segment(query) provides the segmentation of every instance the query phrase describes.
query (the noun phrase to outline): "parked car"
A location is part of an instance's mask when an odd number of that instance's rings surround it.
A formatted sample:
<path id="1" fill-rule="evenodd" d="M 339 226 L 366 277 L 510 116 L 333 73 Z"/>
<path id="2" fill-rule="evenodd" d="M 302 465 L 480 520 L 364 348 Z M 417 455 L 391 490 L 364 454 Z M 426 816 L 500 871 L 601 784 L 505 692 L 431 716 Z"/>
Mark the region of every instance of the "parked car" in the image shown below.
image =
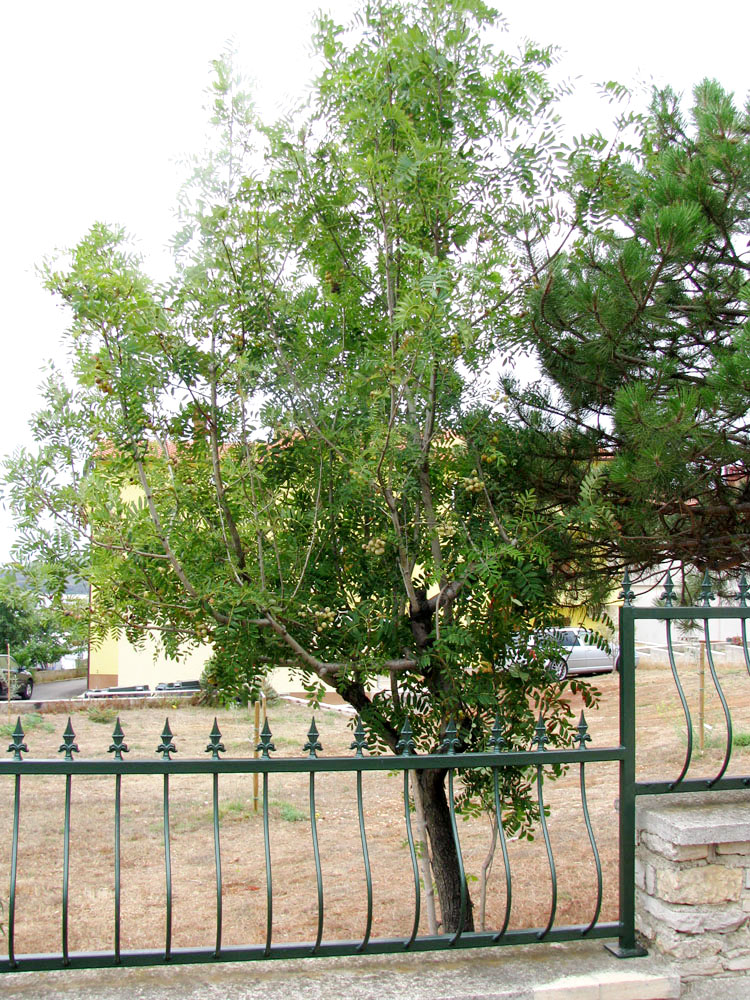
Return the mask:
<path id="1" fill-rule="evenodd" d="M 604 643 L 596 633 L 581 627 L 560 627 L 546 633 L 540 638 L 539 647 L 548 659 L 550 668 L 560 681 L 569 675 L 576 675 L 605 673 L 619 670 L 620 659 L 619 648 L 615 643 Z M 636 665 L 639 658 L 636 653 Z"/>
<path id="2" fill-rule="evenodd" d="M 10 674 L 11 697 L 19 697 L 26 700 L 30 699 L 33 691 L 34 683 L 32 674 L 24 668 L 20 667 L 13 657 L 0 653 L 0 700 L 8 700 L 8 675 Z"/>

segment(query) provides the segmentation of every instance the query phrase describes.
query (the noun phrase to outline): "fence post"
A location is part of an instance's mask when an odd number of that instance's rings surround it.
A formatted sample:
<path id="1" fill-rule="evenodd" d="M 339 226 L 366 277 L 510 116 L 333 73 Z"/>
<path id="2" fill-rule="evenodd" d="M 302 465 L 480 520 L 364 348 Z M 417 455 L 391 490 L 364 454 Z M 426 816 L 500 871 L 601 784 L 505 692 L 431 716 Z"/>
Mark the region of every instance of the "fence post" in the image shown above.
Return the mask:
<path id="1" fill-rule="evenodd" d="M 620 764 L 619 801 L 619 921 L 620 927 L 618 944 L 605 946 L 618 958 L 628 958 L 646 955 L 647 951 L 635 943 L 635 694 L 635 631 L 634 620 L 635 610 L 626 599 L 619 613 L 620 671 L 620 743 L 625 752 Z"/>

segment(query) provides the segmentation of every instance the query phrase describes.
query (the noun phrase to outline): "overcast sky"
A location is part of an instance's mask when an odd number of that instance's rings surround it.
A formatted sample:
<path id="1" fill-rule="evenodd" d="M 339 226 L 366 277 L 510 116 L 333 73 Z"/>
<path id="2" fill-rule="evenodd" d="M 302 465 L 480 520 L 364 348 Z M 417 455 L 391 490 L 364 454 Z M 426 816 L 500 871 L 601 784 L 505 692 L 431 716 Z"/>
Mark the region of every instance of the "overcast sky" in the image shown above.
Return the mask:
<path id="1" fill-rule="evenodd" d="M 27 0 L 4 8 L 0 37 L 3 149 L 0 159 L 0 188 L 4 195 L 0 252 L 3 384 L 0 394 L 0 457 L 31 441 L 25 425 L 38 404 L 37 390 L 47 358 L 60 358 L 64 316 L 41 286 L 34 268 L 57 249 L 75 245 L 95 220 L 122 225 L 135 237 L 156 277 L 167 269 L 166 244 L 174 230 L 175 195 L 187 172 L 185 157 L 200 151 L 206 131 L 205 94 L 211 63 L 230 40 L 238 52 L 238 67 L 254 81 L 257 103 L 267 118 L 277 116 L 302 92 L 311 75 L 310 24 L 313 12 L 321 7 L 346 21 L 357 7 L 357 0 L 273 0 L 215 0 L 211 3 L 169 0 Z M 510 26 L 503 43 L 510 49 L 525 37 L 562 47 L 561 74 L 578 79 L 575 95 L 565 113 L 579 131 L 609 115 L 595 95 L 593 83 L 608 80 L 668 83 L 686 94 L 703 76 L 714 76 L 744 100 L 750 88 L 747 65 L 750 13 L 749 0 L 727 0 L 720 4 L 667 0 L 636 0 L 618 5 L 586 0 L 515 0 L 499 5 Z M 6 558 L 13 537 L 9 517 L 0 510 L 0 562 Z"/>

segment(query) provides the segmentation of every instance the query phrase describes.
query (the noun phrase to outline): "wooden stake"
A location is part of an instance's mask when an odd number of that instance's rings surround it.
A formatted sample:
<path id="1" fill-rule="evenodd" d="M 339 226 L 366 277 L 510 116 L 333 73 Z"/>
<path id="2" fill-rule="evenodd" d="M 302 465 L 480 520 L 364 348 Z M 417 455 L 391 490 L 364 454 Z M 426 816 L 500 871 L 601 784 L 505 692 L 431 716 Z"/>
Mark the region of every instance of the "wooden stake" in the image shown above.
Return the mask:
<path id="1" fill-rule="evenodd" d="M 254 758 L 258 758 L 258 748 L 260 733 L 260 698 L 254 703 Z M 259 794 L 259 776 L 257 771 L 253 775 L 253 809 L 256 814 L 258 810 Z"/>

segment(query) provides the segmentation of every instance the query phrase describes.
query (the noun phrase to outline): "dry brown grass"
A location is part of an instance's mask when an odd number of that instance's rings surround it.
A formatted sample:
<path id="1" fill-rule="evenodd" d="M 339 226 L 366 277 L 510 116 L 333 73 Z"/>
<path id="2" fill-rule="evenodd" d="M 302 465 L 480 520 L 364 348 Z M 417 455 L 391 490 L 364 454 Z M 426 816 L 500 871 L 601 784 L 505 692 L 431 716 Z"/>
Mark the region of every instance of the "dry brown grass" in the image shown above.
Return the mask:
<path id="1" fill-rule="evenodd" d="M 23 778 L 16 927 L 17 954 L 60 949 L 64 781 L 50 777 L 30 776 Z M 77 776 L 73 780 L 70 889 L 70 950 L 111 949 L 114 905 L 113 820 L 114 778 Z M 162 947 L 164 943 L 165 901 L 161 776 L 128 776 L 122 780 L 122 948 Z M 173 947 L 214 944 L 216 904 L 210 776 L 172 776 L 170 783 L 174 919 Z M 309 787 L 306 775 L 270 775 L 274 942 L 309 940 L 316 935 L 317 903 L 309 817 Z M 265 936 L 265 872 L 261 813 L 253 810 L 252 777 L 223 775 L 220 780 L 224 944 L 262 943 Z M 316 779 L 316 807 L 325 892 L 324 939 L 356 939 L 365 929 L 365 889 L 353 774 L 329 774 Z M 405 840 L 401 776 L 370 773 L 364 775 L 367 832 L 374 883 L 374 936 L 410 934 L 414 894 L 410 860 Z M 595 872 L 581 810 L 577 766 L 558 781 L 544 786 L 559 882 L 557 924 L 588 922 L 594 909 Z M 638 777 L 675 777 L 686 748 L 682 715 L 668 668 L 653 665 L 638 671 Z M 163 705 L 159 708 L 123 706 L 119 709 L 130 751 L 127 758 L 154 757 L 166 713 L 169 717 L 180 758 L 203 757 L 215 711 L 203 707 Z M 617 917 L 617 764 L 590 764 L 586 774 L 592 819 L 604 870 L 603 920 Z M 512 927 L 544 926 L 549 912 L 550 879 L 542 837 L 510 844 L 513 885 Z M 283 703 L 268 711 L 278 756 L 301 756 L 311 713 L 307 708 Z M 105 705 L 75 711 L 73 721 L 82 757 L 106 757 L 113 726 Z M 615 745 L 618 738 L 618 676 L 598 678 L 601 706 L 587 717 L 595 746 Z M 697 757 L 690 776 L 715 775 L 723 756 L 721 707 L 707 675 L 705 703 L 710 745 Z M 725 666 L 721 670 L 737 731 L 750 731 L 750 681 L 744 668 Z M 227 756 L 251 756 L 252 714 L 239 710 L 218 713 Z M 477 877 L 490 840 L 487 820 L 460 821 L 462 849 L 469 878 Z M 48 713 L 26 734 L 31 758 L 56 757 L 66 717 Z M 317 712 L 324 756 L 350 755 L 350 719 L 336 712 Z M 0 803 L 0 886 L 8 887 L 12 820 L 12 778 L 6 776 Z M 504 877 L 498 851 L 489 892 L 487 927 L 500 926 L 505 908 Z M 697 678 L 694 664 L 683 671 L 690 700 L 697 704 Z M 747 750 L 738 747 L 731 771 L 748 773 Z"/>

